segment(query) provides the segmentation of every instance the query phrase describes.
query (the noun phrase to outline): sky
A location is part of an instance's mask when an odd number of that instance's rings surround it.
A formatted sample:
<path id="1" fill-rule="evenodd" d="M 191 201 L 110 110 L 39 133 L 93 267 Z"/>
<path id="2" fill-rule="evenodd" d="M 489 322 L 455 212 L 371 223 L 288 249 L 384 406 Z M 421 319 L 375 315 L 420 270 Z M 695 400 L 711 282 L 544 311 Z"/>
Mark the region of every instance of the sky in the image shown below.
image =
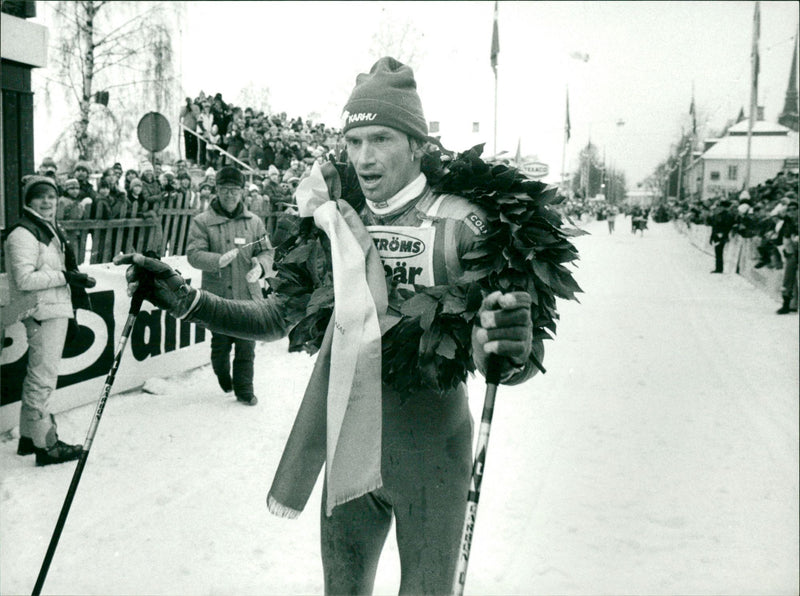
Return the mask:
<path id="1" fill-rule="evenodd" d="M 671 223 L 652 223 L 644 235 L 631 235 L 629 218 L 618 217 L 616 234 L 608 234 L 604 220 L 583 223 L 589 234 L 574 239 L 582 255 L 575 277 L 584 290 L 579 303 L 560 301 L 557 338 L 545 344 L 545 373 L 517 386 L 501 386 L 497 393 L 466 582 L 466 595 L 798 595 L 798 314 L 777 316 L 778 301 L 737 274 L 709 275 L 713 260 L 706 227 L 694 226 L 702 253 Z M 209 364 L 179 374 L 154 365 L 145 389 L 109 397 L 42 592 L 75 595 L 276 596 L 323 594 L 319 528 L 320 480 L 298 519 L 282 519 L 269 514 L 264 502 L 315 359 L 304 353 L 287 353 L 288 341 L 257 342 L 255 386 L 260 404 L 246 408 L 221 392 Z M 0 438 L 0 593 L 30 595 L 75 468 L 75 463 L 37 468 L 31 458 L 16 456 L 16 437 Z M 393 527 L 378 566 L 375 595 L 398 594 L 399 562 Z M 86 405 L 57 415 L 61 439 L 79 443 L 89 428 L 97 395 L 90 395 Z M 468 382 L 472 417 L 479 420 L 485 387 L 479 375 Z"/>
<path id="2" fill-rule="evenodd" d="M 670 146 L 690 124 L 689 110 L 693 87 L 700 128 L 708 133 L 720 129 L 744 107 L 748 111 L 754 2 L 599 2 L 499 2 L 499 60 L 497 84 L 497 151 L 522 152 L 548 164 L 552 178 L 576 163 L 578 152 L 591 138 L 612 165 L 626 172 L 629 186 L 644 179 L 669 154 Z M 409 32 L 400 59 L 411 59 L 427 120 L 441 122 L 442 141 L 453 151 L 485 141 L 487 154 L 494 153 L 495 82 L 489 60 L 494 2 L 188 2 L 186 25 L 181 32 L 183 92 L 220 92 L 234 100 L 244 86 L 269 87 L 270 107 L 296 117 L 314 113 L 335 126 L 358 73 L 368 71 L 377 56 L 378 39 L 389 39 L 388 30 Z M 766 120 L 775 121 L 783 107 L 798 19 L 798 2 L 761 2 L 761 15 L 759 104 L 764 106 Z M 568 87 L 571 136 L 564 159 L 564 127 Z M 574 53 L 589 55 L 586 61 L 570 57 Z M 479 122 L 479 133 L 472 133 L 472 122 Z"/>
<path id="3" fill-rule="evenodd" d="M 750 63 L 755 2 L 527 2 L 498 2 L 499 53 L 497 86 L 490 63 L 494 2 L 357 2 L 191 1 L 183 3 L 172 42 L 182 96 L 195 96 L 202 90 L 238 104 L 245 98 L 268 96 L 267 105 L 258 106 L 340 127 L 340 114 L 359 73 L 367 71 L 378 57 L 389 53 L 413 66 L 427 121 L 439 122 L 442 142 L 456 152 L 485 142 L 485 156 L 504 151 L 523 154 L 548 165 L 547 183 L 559 181 L 561 171 L 575 171 L 579 151 L 591 140 L 609 165 L 626 173 L 629 189 L 646 178 L 670 153 L 670 148 L 691 125 L 689 109 L 694 94 L 700 135 L 713 136 L 750 104 Z M 784 103 L 798 23 L 798 2 L 761 2 L 759 105 L 764 106 L 766 120 L 776 122 Z M 63 124 L 47 122 L 36 128 L 36 162 L 42 159 Z M 571 129 L 570 143 L 563 143 L 568 91 Z M 46 69 L 35 69 L 34 80 L 46 75 Z"/>

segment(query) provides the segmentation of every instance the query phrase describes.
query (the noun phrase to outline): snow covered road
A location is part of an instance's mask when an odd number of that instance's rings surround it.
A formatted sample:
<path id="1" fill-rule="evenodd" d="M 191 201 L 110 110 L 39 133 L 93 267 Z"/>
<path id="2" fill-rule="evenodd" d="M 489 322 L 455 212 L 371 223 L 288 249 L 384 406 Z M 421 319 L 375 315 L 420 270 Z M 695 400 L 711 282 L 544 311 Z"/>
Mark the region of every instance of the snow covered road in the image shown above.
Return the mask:
<path id="1" fill-rule="evenodd" d="M 713 260 L 695 249 L 669 224 L 653 224 L 643 237 L 630 235 L 628 220 L 619 219 L 616 234 L 608 235 L 604 221 L 586 225 L 592 235 L 576 239 L 582 254 L 577 277 L 584 290 L 580 304 L 561 302 L 558 338 L 546 344 L 545 373 L 518 387 L 499 388 L 466 589 L 467 594 L 798 594 L 798 315 L 776 316 L 777 303 L 736 275 L 709 275 Z M 244 407 L 220 392 L 209 366 L 165 379 L 163 394 L 130 393 L 110 398 L 43 591 L 55 594 L 280 595 L 322 593 L 318 522 L 319 484 L 299 520 L 282 520 L 267 513 L 264 500 L 313 362 L 306 355 L 288 354 L 285 341 L 258 346 L 256 390 L 261 402 L 254 408 Z M 32 457 L 16 456 L 16 439 L 0 443 L 0 594 L 25 594 L 31 591 L 74 470 L 74 464 L 35 469 Z M 389 538 L 378 573 L 375 594 L 396 594 L 399 572 L 395 544 Z M 82 442 L 95 406 L 87 406 L 60 416 L 60 435 L 71 442 Z M 473 413 L 479 419 L 483 390 L 481 379 L 470 380 Z"/>

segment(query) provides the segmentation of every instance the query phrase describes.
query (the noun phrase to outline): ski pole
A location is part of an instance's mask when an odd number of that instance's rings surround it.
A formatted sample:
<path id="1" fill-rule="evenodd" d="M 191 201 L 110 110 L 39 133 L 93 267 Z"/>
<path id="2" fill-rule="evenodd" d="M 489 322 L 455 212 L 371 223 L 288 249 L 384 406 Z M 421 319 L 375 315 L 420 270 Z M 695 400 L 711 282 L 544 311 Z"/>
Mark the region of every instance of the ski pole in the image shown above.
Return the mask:
<path id="1" fill-rule="evenodd" d="M 463 595 L 471 547 L 475 524 L 486 455 L 491 427 L 495 397 L 500 377 L 500 358 L 490 353 L 487 361 L 486 380 L 486 389 L 481 421 L 467 500 L 467 504 L 462 536 L 453 584 L 453 596 L 459 596 Z"/>
<path id="2" fill-rule="evenodd" d="M 108 373 L 96 407 L 95 413 L 91 423 L 74 473 L 37 579 L 32 595 L 39 596 L 40 594 L 56 549 L 84 468 L 112 385 L 123 353 L 132 330 L 137 315 L 141 308 L 144 296 L 144 292 L 140 290 L 134 293 L 132 297 L 128 316 L 120 338 L 111 368 Z"/>

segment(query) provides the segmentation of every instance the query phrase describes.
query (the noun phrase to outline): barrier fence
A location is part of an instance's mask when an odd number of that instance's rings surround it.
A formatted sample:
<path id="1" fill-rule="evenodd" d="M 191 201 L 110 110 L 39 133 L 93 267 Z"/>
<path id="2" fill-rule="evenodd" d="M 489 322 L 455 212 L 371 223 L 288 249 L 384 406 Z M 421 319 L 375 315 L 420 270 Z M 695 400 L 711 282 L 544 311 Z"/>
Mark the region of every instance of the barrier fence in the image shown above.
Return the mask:
<path id="1" fill-rule="evenodd" d="M 766 267 L 756 269 L 755 265 L 759 262 L 758 244 L 760 238 L 746 238 L 736 235 L 732 235 L 726 244 L 723 252 L 724 272 L 728 274 L 739 274 L 779 302 L 782 300 L 782 291 L 783 269 L 773 269 Z M 688 224 L 680 220 L 674 220 L 673 223 L 680 232 L 687 236 L 693 245 L 712 258 L 709 262 L 709 266 L 713 266 L 714 248 L 709 242 L 711 227 L 706 225 Z"/>

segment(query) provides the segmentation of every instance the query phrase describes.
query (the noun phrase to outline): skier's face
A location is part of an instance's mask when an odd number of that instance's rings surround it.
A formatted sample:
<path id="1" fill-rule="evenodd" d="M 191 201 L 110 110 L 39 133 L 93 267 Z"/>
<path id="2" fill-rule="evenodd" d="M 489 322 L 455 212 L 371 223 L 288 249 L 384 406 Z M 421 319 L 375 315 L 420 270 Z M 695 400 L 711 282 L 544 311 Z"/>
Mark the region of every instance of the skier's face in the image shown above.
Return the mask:
<path id="1" fill-rule="evenodd" d="M 348 156 L 356 171 L 363 194 L 370 201 L 380 203 L 388 200 L 417 177 L 420 172 L 420 161 L 415 154 L 415 148 L 406 134 L 393 128 L 377 125 L 352 128 L 345 135 Z"/>

